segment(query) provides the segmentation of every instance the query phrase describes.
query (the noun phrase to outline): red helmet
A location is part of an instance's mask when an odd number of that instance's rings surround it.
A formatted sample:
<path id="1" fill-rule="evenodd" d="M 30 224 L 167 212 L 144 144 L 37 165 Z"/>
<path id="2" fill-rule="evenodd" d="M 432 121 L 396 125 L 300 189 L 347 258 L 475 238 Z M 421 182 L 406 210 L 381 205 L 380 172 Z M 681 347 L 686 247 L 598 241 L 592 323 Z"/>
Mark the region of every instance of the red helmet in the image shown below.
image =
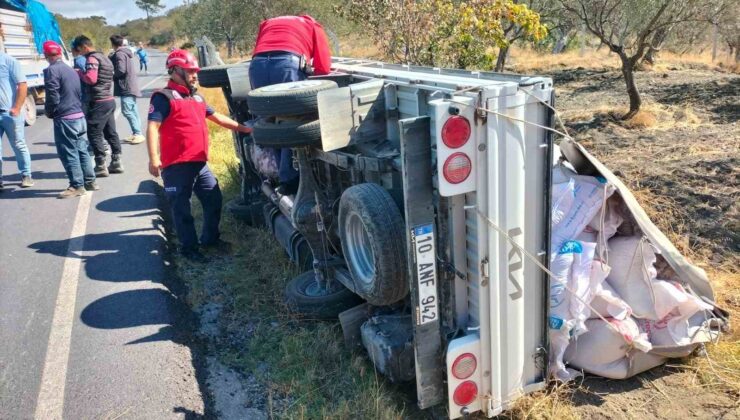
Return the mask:
<path id="1" fill-rule="evenodd" d="M 53 41 L 50 40 L 43 43 L 43 53 L 46 55 L 53 56 L 60 55 L 62 54 L 62 50 L 61 46 L 57 43 Z"/>
<path id="2" fill-rule="evenodd" d="M 193 70 L 199 71 L 200 69 L 198 65 L 197 59 L 189 52 L 185 50 L 179 49 L 174 49 L 168 56 L 166 62 L 166 66 L 168 70 L 176 66 L 180 67 L 186 70 L 195 69 Z"/>

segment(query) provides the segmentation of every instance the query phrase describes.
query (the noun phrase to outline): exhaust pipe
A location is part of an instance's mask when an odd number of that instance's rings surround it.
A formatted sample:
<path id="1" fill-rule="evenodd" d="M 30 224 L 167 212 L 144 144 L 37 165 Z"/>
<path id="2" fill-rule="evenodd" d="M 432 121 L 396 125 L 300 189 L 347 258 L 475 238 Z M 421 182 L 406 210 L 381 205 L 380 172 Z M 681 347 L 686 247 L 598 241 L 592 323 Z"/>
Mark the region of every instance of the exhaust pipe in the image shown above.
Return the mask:
<path id="1" fill-rule="evenodd" d="M 291 197 L 286 195 L 282 195 L 277 192 L 266 182 L 264 182 L 261 187 L 262 191 L 273 204 L 277 206 L 283 215 L 284 215 L 289 219 L 291 219 L 291 213 L 294 205 L 293 201 Z"/>

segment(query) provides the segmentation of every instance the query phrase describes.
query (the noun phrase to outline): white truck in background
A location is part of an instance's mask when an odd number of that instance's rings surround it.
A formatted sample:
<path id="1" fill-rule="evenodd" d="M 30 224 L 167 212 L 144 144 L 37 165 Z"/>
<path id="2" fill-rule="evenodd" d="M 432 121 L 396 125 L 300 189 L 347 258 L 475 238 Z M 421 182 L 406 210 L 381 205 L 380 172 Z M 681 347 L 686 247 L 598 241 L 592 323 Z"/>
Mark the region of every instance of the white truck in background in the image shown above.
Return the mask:
<path id="1" fill-rule="evenodd" d="M 61 41 L 61 37 L 55 19 L 40 3 L 33 1 L 10 1 L 0 0 L 0 50 L 19 61 L 27 82 L 28 90 L 28 95 L 24 104 L 26 126 L 34 125 L 37 114 L 36 106 L 44 104 L 44 85 L 43 70 L 48 64 L 39 50 L 38 44 L 50 39 L 59 42 L 63 49 L 65 61 L 71 64 L 71 55 Z M 34 31 L 34 25 L 33 20 L 37 20 L 34 24 L 45 27 L 43 31 Z M 26 12 L 26 8 L 34 8 L 34 19 Z M 38 32 L 43 32 L 43 36 L 37 36 Z M 40 42 L 36 39 L 37 37 L 41 38 Z"/>

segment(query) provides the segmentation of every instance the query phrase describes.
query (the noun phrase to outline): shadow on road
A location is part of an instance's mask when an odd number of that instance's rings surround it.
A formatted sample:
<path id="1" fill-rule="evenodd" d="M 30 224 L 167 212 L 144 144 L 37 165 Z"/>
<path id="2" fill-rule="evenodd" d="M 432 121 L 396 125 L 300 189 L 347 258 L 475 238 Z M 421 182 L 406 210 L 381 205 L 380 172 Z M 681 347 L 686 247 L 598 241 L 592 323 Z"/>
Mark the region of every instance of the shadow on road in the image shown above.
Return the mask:
<path id="1" fill-rule="evenodd" d="M 81 320 L 90 327 L 101 329 L 119 329 L 153 325 L 163 325 L 157 333 L 126 343 L 129 345 L 160 341 L 172 341 L 179 344 L 189 345 L 189 331 L 174 327 L 183 322 L 187 322 L 190 315 L 184 303 L 167 290 L 154 288 L 125 291 L 106 296 L 91 303 L 81 312 Z"/>
<path id="2" fill-rule="evenodd" d="M 87 305 L 81 312 L 80 319 L 86 325 L 92 328 L 107 330 L 125 329 L 148 326 L 158 326 L 159 330 L 153 334 L 135 339 L 125 344 L 132 345 L 151 342 L 168 341 L 190 347 L 197 381 L 201 390 L 206 390 L 207 365 L 198 341 L 192 336 L 197 327 L 197 319 L 184 300 L 186 292 L 181 280 L 177 278 L 170 256 L 172 251 L 167 247 L 165 214 L 162 209 L 165 202 L 159 191 L 160 186 L 149 179 L 140 183 L 135 194 L 111 198 L 97 203 L 90 217 L 107 217 L 115 228 L 114 219 L 103 214 L 110 213 L 126 219 L 145 217 L 149 226 L 139 223 L 136 227 L 104 233 L 90 233 L 72 243 L 79 244 L 76 249 L 69 249 L 70 243 L 73 239 L 37 242 L 28 246 L 37 252 L 55 255 L 64 258 L 80 258 L 87 277 L 91 280 L 122 283 L 147 281 L 160 284 L 165 287 L 136 287 L 104 296 Z M 211 413 L 213 405 L 207 392 L 202 392 L 207 414 Z M 186 418 L 207 418 L 196 413 L 188 412 Z"/>
<path id="3" fill-rule="evenodd" d="M 32 177 L 36 180 L 64 179 L 67 179 L 66 172 L 53 172 L 35 171 L 34 172 L 32 168 Z M 20 173 L 14 173 L 14 174 L 3 177 L 4 181 L 16 181 L 20 182 L 22 177 Z M 61 162 L 60 165 L 61 168 Z"/>
<path id="4" fill-rule="evenodd" d="M 43 160 L 54 159 L 58 159 L 58 154 L 56 153 L 34 153 L 30 155 L 31 161 L 32 163 L 36 161 Z M 16 161 L 15 155 L 7 158 L 3 158 L 4 161 Z M 52 145 L 55 143 L 51 143 Z"/>
<path id="5" fill-rule="evenodd" d="M 18 200 L 26 198 L 53 198 L 58 196 L 61 190 L 44 190 L 31 188 L 29 189 L 22 189 L 17 184 L 15 189 L 13 189 L 13 184 L 9 185 L 6 181 L 5 185 L 5 189 L 0 195 L 0 200 Z"/>

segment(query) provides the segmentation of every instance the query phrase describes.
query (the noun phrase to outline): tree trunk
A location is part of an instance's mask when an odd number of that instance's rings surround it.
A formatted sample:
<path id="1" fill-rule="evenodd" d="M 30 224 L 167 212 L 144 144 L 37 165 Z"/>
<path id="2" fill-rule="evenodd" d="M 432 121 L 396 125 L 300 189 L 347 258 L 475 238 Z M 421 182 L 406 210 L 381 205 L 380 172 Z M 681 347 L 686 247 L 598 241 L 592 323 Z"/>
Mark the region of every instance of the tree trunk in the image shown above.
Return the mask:
<path id="1" fill-rule="evenodd" d="M 569 38 L 569 31 L 561 30 L 557 40 L 552 50 L 552 54 L 558 54 L 562 53 L 565 49 L 567 45 Z"/>
<path id="2" fill-rule="evenodd" d="M 657 56 L 660 51 L 663 44 L 667 38 L 671 27 L 661 27 L 654 33 L 648 51 L 643 58 L 643 62 L 654 65 L 657 59 Z"/>
<path id="3" fill-rule="evenodd" d="M 507 58 L 510 46 L 506 46 L 508 47 L 503 47 L 499 49 L 499 53 L 498 55 L 496 64 L 495 69 L 496 72 L 503 72 Z"/>
<path id="4" fill-rule="evenodd" d="M 641 98 L 634 79 L 634 63 L 624 53 L 620 53 L 620 57 L 622 64 L 622 73 L 625 80 L 628 96 L 629 96 L 630 106 L 628 113 L 622 117 L 623 120 L 627 120 L 633 117 L 639 110 L 641 106 Z"/>
<path id="5" fill-rule="evenodd" d="M 228 36 L 226 37 L 227 49 L 227 57 L 230 58 L 231 58 L 233 54 L 234 42 L 232 38 Z"/>

